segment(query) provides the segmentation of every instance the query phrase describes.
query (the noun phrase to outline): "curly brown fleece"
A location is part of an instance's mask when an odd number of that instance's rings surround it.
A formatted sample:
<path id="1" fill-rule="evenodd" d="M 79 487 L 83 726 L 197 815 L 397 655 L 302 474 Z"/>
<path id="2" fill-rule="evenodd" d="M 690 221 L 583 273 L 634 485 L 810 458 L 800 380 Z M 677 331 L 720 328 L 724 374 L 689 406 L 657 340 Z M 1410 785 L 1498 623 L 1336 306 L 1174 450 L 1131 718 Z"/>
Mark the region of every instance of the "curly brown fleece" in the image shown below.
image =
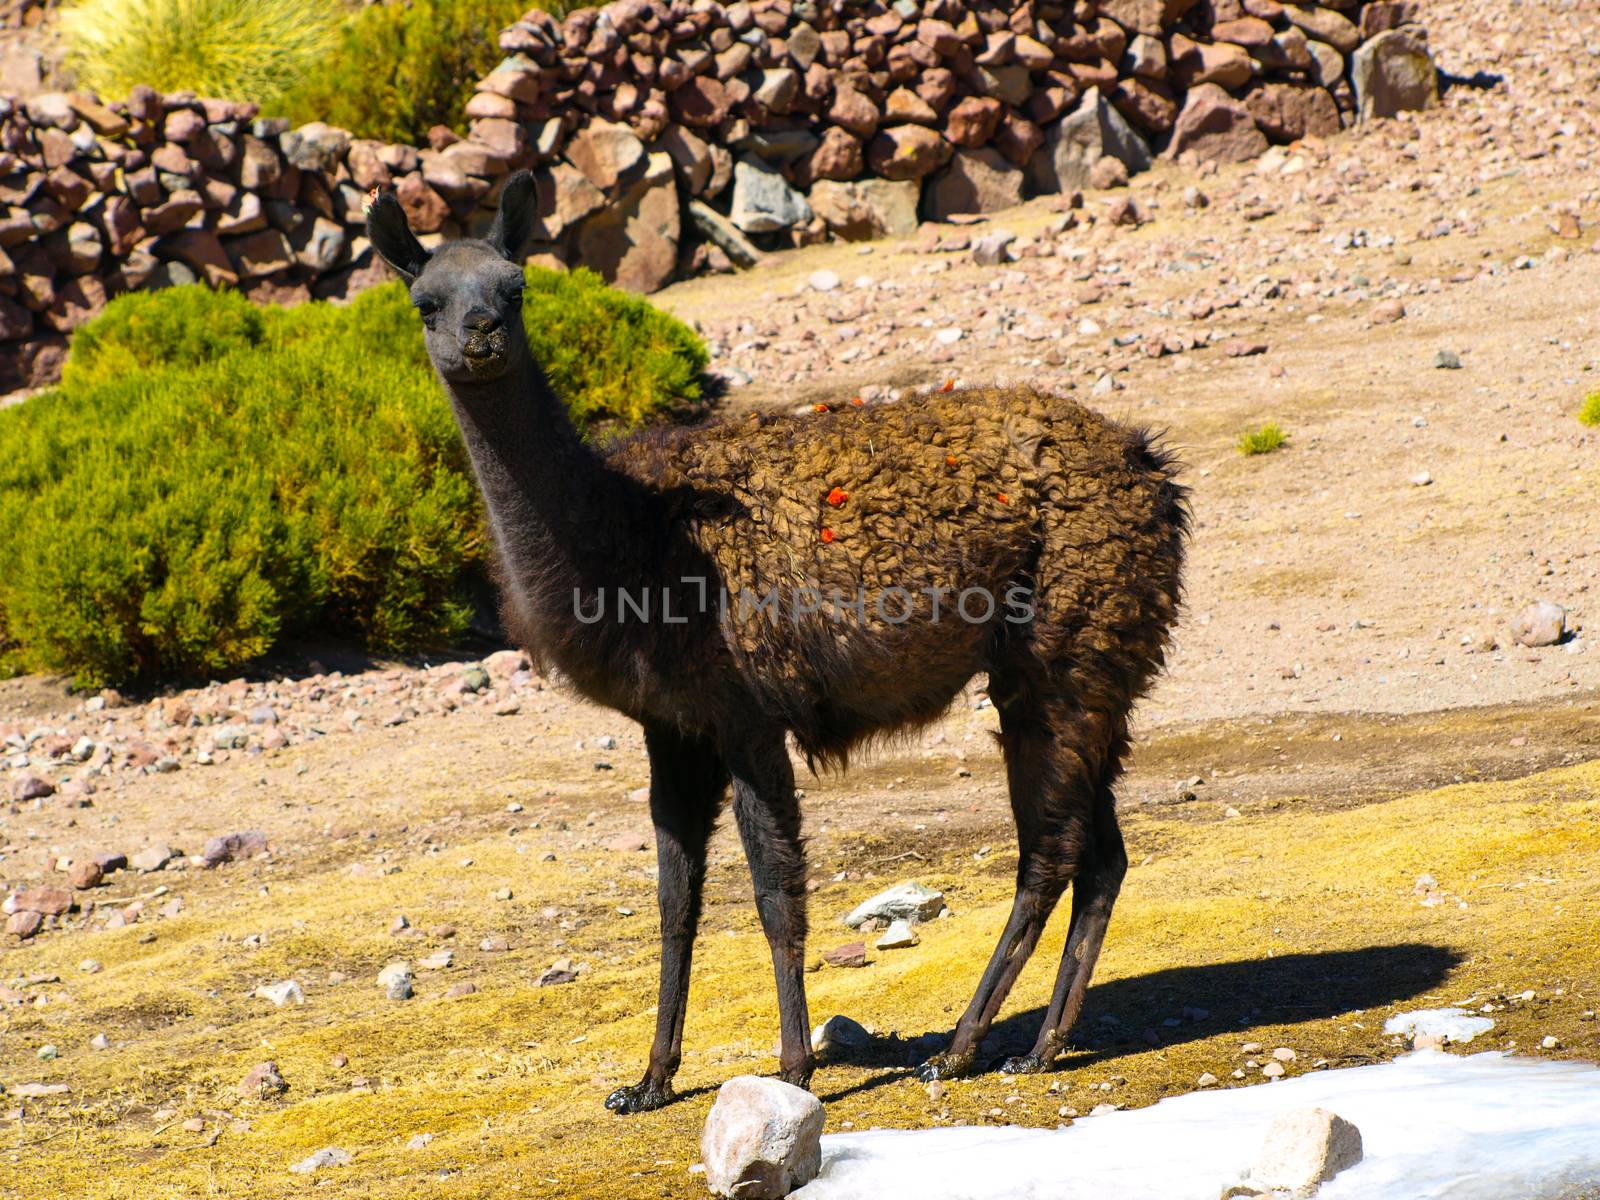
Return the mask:
<path id="1" fill-rule="evenodd" d="M 716 579 L 729 595 L 816 592 L 826 601 L 814 616 L 776 620 L 753 605 L 728 604 L 723 635 L 749 690 L 779 712 L 809 756 L 839 762 L 858 738 L 937 718 L 967 678 L 1019 658 L 1072 667 L 1079 696 L 1111 706 L 1131 704 L 1159 665 L 1178 606 L 1186 509 L 1168 459 L 1143 432 L 1121 427 L 1068 399 L 1025 388 L 981 388 L 858 407 L 849 403 L 806 415 L 760 415 L 641 435 L 608 454 L 610 464 L 658 495 L 692 494 L 696 501 L 682 528 L 715 567 Z M 1000 602 L 990 622 L 970 623 L 955 610 L 959 595 L 972 588 L 1001 600 L 1014 585 L 1027 589 L 1036 618 L 1023 630 L 1007 622 Z M 898 592 L 880 608 L 875 598 L 897 588 L 910 592 L 911 619 Z M 857 609 L 833 602 L 857 597 L 864 588 L 869 602 Z M 935 623 L 931 590 L 946 597 Z"/>

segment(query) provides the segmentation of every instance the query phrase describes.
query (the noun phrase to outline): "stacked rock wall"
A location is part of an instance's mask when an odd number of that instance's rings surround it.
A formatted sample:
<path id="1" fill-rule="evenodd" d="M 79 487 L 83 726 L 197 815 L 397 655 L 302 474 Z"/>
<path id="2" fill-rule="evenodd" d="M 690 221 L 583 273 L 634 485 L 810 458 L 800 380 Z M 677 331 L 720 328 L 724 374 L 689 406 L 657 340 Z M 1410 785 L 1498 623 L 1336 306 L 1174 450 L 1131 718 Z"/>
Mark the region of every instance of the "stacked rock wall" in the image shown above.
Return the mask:
<path id="1" fill-rule="evenodd" d="M 318 123 L 294 130 L 244 104 L 141 89 L 121 103 L 76 93 L 0 101 L 0 387 L 47 381 L 59 370 L 67 334 L 118 292 L 197 280 L 271 302 L 342 296 L 385 277 L 362 233 L 365 193 L 392 186 L 424 241 L 475 229 L 510 171 L 533 166 L 541 182 L 537 256 L 591 267 L 624 286 L 650 292 L 686 271 L 749 262 L 762 246 L 910 231 L 920 219 L 991 209 L 1143 168 L 1157 152 L 1231 161 L 1406 101 L 1362 84 L 1359 66 L 1427 52 L 1410 21 L 1409 4 L 1388 0 L 1285 5 L 1273 0 L 891 0 L 621 0 L 557 20 L 535 10 L 499 36 L 508 57 L 476 87 L 464 133 L 435 128 L 426 147 L 382 145 Z M 1432 81 L 1431 66 L 1394 74 Z"/>

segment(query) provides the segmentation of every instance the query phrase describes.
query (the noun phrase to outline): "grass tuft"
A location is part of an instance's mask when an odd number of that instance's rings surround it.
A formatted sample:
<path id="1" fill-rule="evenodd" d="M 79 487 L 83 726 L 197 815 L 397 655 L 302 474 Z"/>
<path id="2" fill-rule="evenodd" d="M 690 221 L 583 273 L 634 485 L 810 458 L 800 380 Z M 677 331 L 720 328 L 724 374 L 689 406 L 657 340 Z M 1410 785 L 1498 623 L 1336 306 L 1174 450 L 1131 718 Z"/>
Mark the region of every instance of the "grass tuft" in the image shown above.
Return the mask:
<path id="1" fill-rule="evenodd" d="M 1247 456 L 1262 455 L 1276 451 L 1286 444 L 1288 436 L 1276 422 L 1269 422 L 1254 430 L 1248 430 L 1241 434 L 1236 444 L 1239 452 Z"/>
<path id="2" fill-rule="evenodd" d="M 1596 390 L 1586 397 L 1578 413 L 1578 421 L 1587 426 L 1600 426 L 1600 390 Z"/>
<path id="3" fill-rule="evenodd" d="M 272 104 L 308 75 L 335 48 L 345 11 L 331 0 L 77 0 L 61 12 L 61 28 L 69 64 L 83 84 L 108 97 L 124 97 L 138 83 L 163 91 L 192 90 L 201 95 Z"/>

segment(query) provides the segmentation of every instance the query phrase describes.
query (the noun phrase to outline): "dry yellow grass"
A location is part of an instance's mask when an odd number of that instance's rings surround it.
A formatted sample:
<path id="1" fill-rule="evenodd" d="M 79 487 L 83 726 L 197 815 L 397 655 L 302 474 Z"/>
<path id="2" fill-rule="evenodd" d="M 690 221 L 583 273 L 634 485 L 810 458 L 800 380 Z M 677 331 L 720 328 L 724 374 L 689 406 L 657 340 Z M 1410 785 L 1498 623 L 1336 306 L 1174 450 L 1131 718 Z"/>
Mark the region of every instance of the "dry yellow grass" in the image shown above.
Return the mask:
<path id="1" fill-rule="evenodd" d="M 775 1007 L 769 966 L 737 855 L 716 865 L 694 982 L 679 1105 L 623 1120 L 601 1110 L 603 1095 L 639 1072 L 651 1025 L 656 949 L 649 858 L 573 849 L 548 829 L 390 855 L 396 873 L 354 875 L 336 848 L 294 872 L 256 864 L 206 877 L 207 902 L 154 927 L 54 937 L 5 954 L 4 978 L 59 973 L 45 1007 L 8 1008 L 0 1018 L 0 1081 L 70 1083 L 69 1097 L 28 1104 L 28 1118 L 0 1131 L 0 1197 L 292 1197 L 309 1186 L 287 1166 L 326 1145 L 351 1151 L 353 1163 L 317 1174 L 319 1196 L 696 1196 L 705 1192 L 688 1170 L 715 1086 L 733 1074 L 774 1071 Z M 1144 1104 L 1190 1087 L 1203 1070 L 1228 1080 L 1246 1039 L 1298 1050 L 1291 1072 L 1392 1054 L 1380 1025 L 1394 1007 L 1486 1000 L 1532 987 L 1538 999 L 1508 1006 L 1487 1046 L 1536 1049 L 1553 1032 L 1570 1055 L 1600 1055 L 1600 1025 L 1583 1018 L 1600 986 L 1593 914 L 1600 901 L 1600 763 L 1499 783 L 1462 785 L 1335 812 L 1307 801 L 1271 804 L 1224 821 L 1210 803 L 1132 813 L 1127 822 L 1132 870 L 1084 1019 L 1092 1048 L 1055 1076 L 958 1081 L 938 1105 L 902 1069 L 909 1050 L 886 1036 L 947 1030 L 966 998 L 1008 906 L 1014 855 L 997 851 L 976 864 L 966 835 L 938 846 L 916 877 L 946 889 L 956 915 L 923 928 L 920 948 L 879 954 L 865 971 L 820 970 L 809 977 L 813 1020 L 844 1011 L 884 1035 L 877 1065 L 826 1065 L 815 1079 L 832 1128 L 992 1119 L 1054 1125 L 1057 1105 Z M 456 968 L 420 975 L 416 1000 L 388 1002 L 373 980 L 383 962 L 445 943 L 395 940 L 385 930 L 397 911 L 424 927 L 457 924 Z M 996 1043 L 1030 1041 L 1063 935 L 1060 915 L 997 1028 Z M 576 984 L 534 989 L 552 947 L 531 933 L 545 904 L 573 924 L 562 952 L 590 965 Z M 836 917 L 884 878 L 824 887 L 813 899 L 816 950 L 846 939 Z M 281 1101 L 240 1102 L 233 1089 L 249 1067 L 272 1058 L 292 1085 Z M 249 995 L 258 984 L 292 976 L 306 987 L 306 1005 L 279 1009 Z M 476 939 L 496 928 L 512 932 L 510 953 L 480 954 Z M 1436 877 L 1444 902 L 1425 907 L 1412 886 L 1423 872 Z M 1164 1026 L 1187 1005 L 1210 1010 L 1207 1020 Z M 446 986 L 469 978 L 479 992 L 445 1001 Z M 103 1030 L 115 1048 L 95 1053 L 88 1040 Z M 62 1049 L 55 1062 L 34 1057 L 46 1041 Z M 76 964 L 92 955 L 105 970 L 84 976 Z M 448 812 L 450 796 L 431 795 L 421 805 Z M 184 1132 L 182 1120 L 204 1117 L 206 1132 Z M 434 1135 L 423 1150 L 405 1148 L 416 1133 Z M 1118 1078 L 1110 1095 L 1088 1087 Z"/>

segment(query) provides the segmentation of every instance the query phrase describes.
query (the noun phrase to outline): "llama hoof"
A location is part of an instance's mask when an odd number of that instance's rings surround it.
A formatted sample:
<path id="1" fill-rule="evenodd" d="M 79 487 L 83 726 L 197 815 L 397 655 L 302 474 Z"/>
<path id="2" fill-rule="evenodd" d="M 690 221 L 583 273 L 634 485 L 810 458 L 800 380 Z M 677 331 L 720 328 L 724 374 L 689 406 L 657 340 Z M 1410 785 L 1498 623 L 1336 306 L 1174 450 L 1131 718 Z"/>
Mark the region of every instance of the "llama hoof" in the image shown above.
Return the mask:
<path id="1" fill-rule="evenodd" d="M 1045 1073 L 1052 1068 L 1052 1059 L 1035 1054 L 1010 1057 L 1002 1063 L 999 1069 L 1002 1073 L 1010 1075 Z"/>
<path id="2" fill-rule="evenodd" d="M 923 1083 L 958 1078 L 972 1074 L 976 1056 L 975 1051 L 962 1054 L 938 1054 L 928 1059 L 917 1068 L 917 1076 Z"/>
<path id="3" fill-rule="evenodd" d="M 605 1108 L 620 1115 L 626 1115 L 658 1109 L 672 1102 L 675 1098 L 669 1083 L 658 1083 L 647 1079 L 636 1085 L 620 1087 L 611 1093 L 605 1101 Z"/>

